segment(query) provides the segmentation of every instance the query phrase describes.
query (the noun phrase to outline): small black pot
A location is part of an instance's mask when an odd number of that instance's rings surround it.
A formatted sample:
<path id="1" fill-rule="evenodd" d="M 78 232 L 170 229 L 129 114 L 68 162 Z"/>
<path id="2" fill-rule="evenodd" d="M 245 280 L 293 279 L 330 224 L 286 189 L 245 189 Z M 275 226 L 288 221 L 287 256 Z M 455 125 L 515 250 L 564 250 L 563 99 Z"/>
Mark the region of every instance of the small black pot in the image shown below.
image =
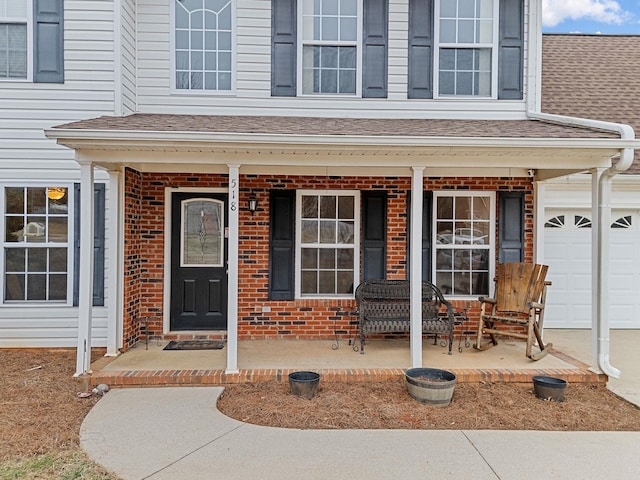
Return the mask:
<path id="1" fill-rule="evenodd" d="M 567 381 L 559 378 L 544 376 L 534 376 L 533 378 L 534 390 L 537 397 L 541 399 L 560 402 L 564 401 L 564 393 L 567 385 Z"/>

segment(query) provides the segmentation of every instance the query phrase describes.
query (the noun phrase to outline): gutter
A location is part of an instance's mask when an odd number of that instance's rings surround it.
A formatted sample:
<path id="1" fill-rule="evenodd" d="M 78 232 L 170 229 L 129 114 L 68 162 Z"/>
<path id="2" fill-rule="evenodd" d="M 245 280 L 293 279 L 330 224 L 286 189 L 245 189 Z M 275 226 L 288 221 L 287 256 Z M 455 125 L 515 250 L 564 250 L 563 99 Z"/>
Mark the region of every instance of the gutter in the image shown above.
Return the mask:
<path id="1" fill-rule="evenodd" d="M 597 247 L 595 255 L 592 283 L 595 291 L 592 296 L 595 301 L 593 308 L 596 324 L 596 328 L 594 332 L 594 355 L 599 369 L 609 377 L 620 378 L 621 371 L 610 364 L 610 332 L 608 314 L 608 298 L 606 291 L 604 279 L 609 279 L 609 253 L 610 249 L 609 230 L 611 211 L 609 201 L 612 179 L 616 175 L 627 170 L 631 165 L 634 159 L 634 148 L 622 148 L 619 161 L 601 173 L 597 179 L 597 193 L 598 203 L 597 208 L 598 228 L 594 235 Z M 527 111 L 527 116 L 532 119 L 580 127 L 588 127 L 612 131 L 618 133 L 622 141 L 632 141 L 636 139 L 632 126 L 617 123 Z"/>

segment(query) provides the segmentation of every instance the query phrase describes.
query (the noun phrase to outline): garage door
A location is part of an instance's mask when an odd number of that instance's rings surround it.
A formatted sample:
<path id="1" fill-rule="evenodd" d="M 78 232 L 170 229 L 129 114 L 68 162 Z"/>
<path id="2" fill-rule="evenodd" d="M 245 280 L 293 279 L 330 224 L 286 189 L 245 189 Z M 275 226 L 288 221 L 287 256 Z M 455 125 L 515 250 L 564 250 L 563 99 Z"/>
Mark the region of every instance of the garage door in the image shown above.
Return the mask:
<path id="1" fill-rule="evenodd" d="M 547 210 L 544 234 L 545 261 L 550 267 L 548 277 L 553 283 L 548 291 L 545 318 L 545 328 L 590 328 L 592 315 L 591 308 L 591 210 Z M 637 213 L 619 210 L 612 211 L 610 263 L 610 280 L 607 286 L 610 305 L 609 325 L 613 328 L 640 328 L 640 228 L 640 219 Z"/>

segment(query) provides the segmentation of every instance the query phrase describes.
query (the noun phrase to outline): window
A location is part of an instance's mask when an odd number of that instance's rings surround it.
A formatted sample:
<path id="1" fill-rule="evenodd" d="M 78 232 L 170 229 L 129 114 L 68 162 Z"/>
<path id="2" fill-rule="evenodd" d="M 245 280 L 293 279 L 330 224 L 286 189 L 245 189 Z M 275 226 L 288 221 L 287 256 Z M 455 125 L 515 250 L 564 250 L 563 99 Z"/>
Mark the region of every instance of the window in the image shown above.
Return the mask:
<path id="1" fill-rule="evenodd" d="M 359 193 L 350 191 L 331 192 L 297 191 L 297 253 L 296 257 L 297 285 L 297 297 L 345 297 L 352 296 L 358 280 L 359 262 Z"/>
<path id="2" fill-rule="evenodd" d="M 358 21 L 361 4 L 359 0 L 302 0 L 300 32 L 302 32 L 301 58 L 302 94 L 333 94 L 356 95 L 359 87 L 357 78 L 359 49 L 358 49 L 361 33 Z"/>
<path id="3" fill-rule="evenodd" d="M 498 0 L 436 0 L 436 9 L 435 36 L 438 48 L 435 49 L 435 63 L 438 73 L 434 78 L 436 85 L 435 91 L 439 97 L 456 96 L 479 97 L 495 97 L 497 89 L 497 76 L 495 72 L 497 64 L 498 12 Z"/>
<path id="4" fill-rule="evenodd" d="M 204 91 L 228 91 L 232 90 L 233 25 L 232 4 L 231 0 L 175 0 L 175 88 L 179 90 Z"/>
<path id="5" fill-rule="evenodd" d="M 71 239 L 69 213 L 69 189 L 64 187 L 5 187 L 4 192 L 4 236 L 3 240 L 4 280 L 4 303 L 37 302 L 55 302 L 66 303 L 70 297 L 71 287 L 69 276 L 71 257 L 69 248 Z"/>
<path id="6" fill-rule="evenodd" d="M 24 79 L 28 78 L 28 71 L 27 67 L 29 63 L 28 46 L 29 48 L 28 35 L 28 30 L 29 24 L 28 19 L 30 15 L 30 2 L 26 0 L 0 0 L 0 78 L 9 79 Z"/>
<path id="7" fill-rule="evenodd" d="M 632 216 L 627 216 L 621 217 L 611 223 L 611 228 L 622 229 L 630 229 L 632 226 Z"/>
<path id="8" fill-rule="evenodd" d="M 492 266 L 494 262 L 495 238 L 495 197 L 494 193 L 450 192 L 434 192 L 435 249 L 434 274 L 435 282 L 445 294 L 468 296 L 488 295 Z"/>

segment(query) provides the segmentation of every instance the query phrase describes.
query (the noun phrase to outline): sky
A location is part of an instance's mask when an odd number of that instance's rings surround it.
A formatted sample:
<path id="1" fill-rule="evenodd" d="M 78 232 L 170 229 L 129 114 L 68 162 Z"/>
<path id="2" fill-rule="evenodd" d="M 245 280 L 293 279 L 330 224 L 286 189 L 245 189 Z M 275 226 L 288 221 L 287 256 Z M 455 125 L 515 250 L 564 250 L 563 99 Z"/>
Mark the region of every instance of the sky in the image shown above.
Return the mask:
<path id="1" fill-rule="evenodd" d="M 640 35 L 640 0 L 542 0 L 543 32 L 548 33 L 622 34 L 635 34 Z"/>

